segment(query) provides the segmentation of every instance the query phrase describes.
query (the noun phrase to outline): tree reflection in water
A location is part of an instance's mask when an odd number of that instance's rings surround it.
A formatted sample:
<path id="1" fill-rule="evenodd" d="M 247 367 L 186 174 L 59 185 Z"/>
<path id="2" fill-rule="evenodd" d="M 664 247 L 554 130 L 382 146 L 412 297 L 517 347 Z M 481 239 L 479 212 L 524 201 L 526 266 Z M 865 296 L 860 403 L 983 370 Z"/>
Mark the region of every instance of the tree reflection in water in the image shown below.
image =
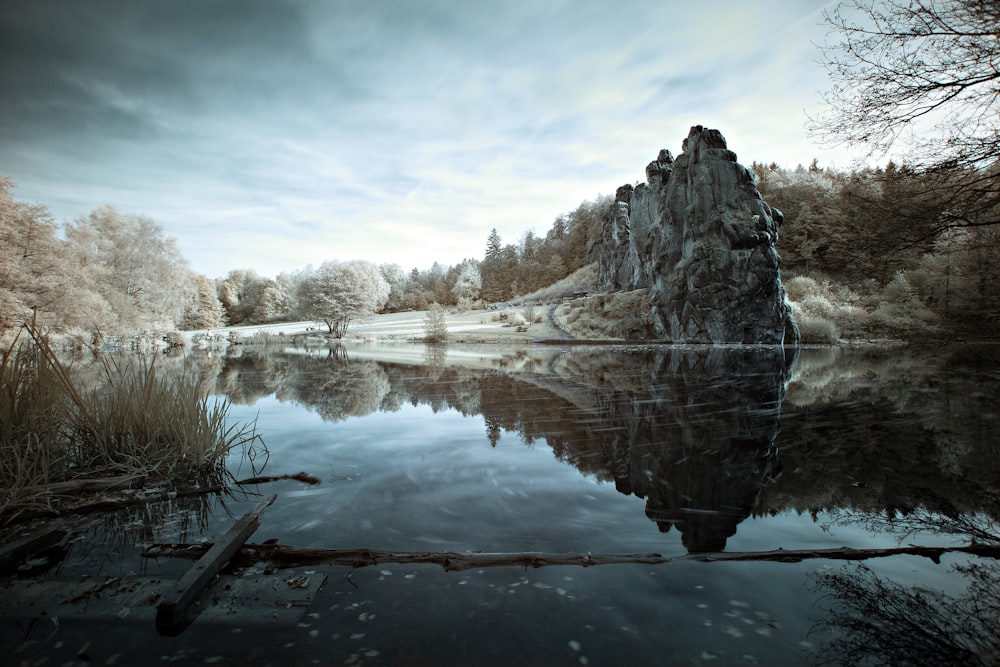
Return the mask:
<path id="1" fill-rule="evenodd" d="M 798 360 L 775 348 L 613 348 L 526 349 L 476 365 L 455 364 L 446 348 L 435 348 L 414 363 L 356 358 L 352 353 L 322 357 L 292 354 L 226 359 L 216 389 L 244 400 L 267 395 L 309 406 L 330 421 L 417 404 L 484 417 L 484 445 L 496 446 L 505 434 L 516 433 L 527 445 L 544 440 L 556 457 L 597 480 L 613 483 L 618 491 L 645 499 L 645 513 L 663 532 L 676 529 L 690 552 L 721 551 L 747 516 L 788 512 L 831 515 L 831 522 L 901 535 L 942 533 L 996 544 L 1000 501 L 995 490 L 1000 463 L 995 454 L 1000 378 L 982 370 L 999 367 L 1000 349 L 969 349 L 925 355 L 896 351 L 804 351 Z M 1000 573 L 993 561 L 971 558 L 955 568 L 967 581 L 965 592 L 956 596 L 906 588 L 863 566 L 815 575 L 813 583 L 829 605 L 829 616 L 817 627 L 834 638 L 821 656 L 830 664 L 997 664 L 1000 617 Z"/>
<path id="2" fill-rule="evenodd" d="M 846 359 L 847 351 L 821 350 L 804 351 L 804 362 L 778 347 L 523 348 L 487 362 L 465 354 L 480 364 L 452 363 L 447 347 L 430 347 L 412 363 L 360 358 L 356 351 L 242 355 L 227 359 L 217 378 L 217 390 L 239 403 L 270 395 L 309 407 L 330 421 L 418 404 L 483 416 L 486 441 L 495 447 L 504 431 L 518 433 L 526 444 L 545 440 L 557 457 L 598 480 L 612 482 L 620 492 L 646 499 L 646 514 L 663 532 L 678 529 L 689 552 L 720 551 L 747 516 L 784 511 L 849 513 L 849 524 L 919 518 L 922 511 L 937 522 L 943 515 L 959 522 L 978 511 L 1000 516 L 1000 504 L 992 490 L 998 463 L 984 435 L 995 423 L 998 382 L 984 383 L 982 369 L 996 360 L 997 351 L 960 350 L 950 355 L 923 356 L 895 351 L 861 351 Z"/>
<path id="3" fill-rule="evenodd" d="M 909 590 L 891 581 L 881 579 L 869 568 L 863 565 L 837 572 L 826 572 L 815 575 L 815 585 L 829 607 L 829 616 L 816 627 L 833 630 L 836 638 L 820 651 L 819 665 L 1000 665 L 1000 572 L 994 562 L 980 561 L 953 567 L 969 581 L 964 592 L 956 597 L 929 590 Z"/>
<path id="4" fill-rule="evenodd" d="M 814 583 L 828 607 L 829 617 L 817 624 L 817 629 L 830 629 L 835 637 L 821 653 L 820 665 L 998 665 L 1000 660 L 1000 568 L 994 560 L 983 558 L 952 566 L 953 570 L 966 580 L 966 588 L 960 596 L 952 596 L 929 589 L 909 589 L 879 577 L 868 567 L 861 565 L 835 572 L 822 572 L 814 575 Z M 966 539 L 974 543 L 1000 545 L 1000 523 L 984 513 L 943 515 L 919 506 L 903 514 L 887 513 L 865 516 L 842 509 L 835 513 L 835 524 L 861 523 L 873 531 L 896 533 L 901 541 L 911 535 L 932 533 Z"/>
<path id="5" fill-rule="evenodd" d="M 548 443 L 558 458 L 599 479 L 612 482 L 621 493 L 646 499 L 646 514 L 664 533 L 674 528 L 681 532 L 683 544 L 691 552 L 722 551 L 739 524 L 755 510 L 762 488 L 781 474 L 777 448 L 782 400 L 794 361 L 782 348 L 746 347 L 657 348 L 618 350 L 591 348 L 512 354 L 485 370 L 448 366 L 446 349 L 432 346 L 417 365 L 351 359 L 351 355 L 244 355 L 228 361 L 219 376 L 219 390 L 241 400 L 269 394 L 308 406 L 329 421 L 396 409 L 405 402 L 430 405 L 435 411 L 451 408 L 468 415 L 482 414 L 488 443 L 495 447 L 504 431 L 519 433 L 527 445 L 539 439 Z"/>

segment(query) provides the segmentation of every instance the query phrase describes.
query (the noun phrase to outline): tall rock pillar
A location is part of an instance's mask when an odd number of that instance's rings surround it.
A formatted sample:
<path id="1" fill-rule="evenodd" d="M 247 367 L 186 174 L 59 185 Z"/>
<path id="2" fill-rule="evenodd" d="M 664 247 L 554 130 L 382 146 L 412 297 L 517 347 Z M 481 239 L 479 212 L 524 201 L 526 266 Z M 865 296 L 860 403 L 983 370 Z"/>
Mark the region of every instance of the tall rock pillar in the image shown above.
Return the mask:
<path id="1" fill-rule="evenodd" d="M 783 215 L 763 201 L 751 170 L 739 164 L 719 130 L 694 126 L 682 145 L 682 152 L 675 160 L 665 149 L 647 168 L 647 183 L 633 188 L 627 206 L 617 206 L 614 219 L 606 222 L 617 230 L 628 229 L 628 234 L 605 234 L 615 240 L 601 251 L 599 272 L 604 290 L 649 288 L 651 335 L 678 343 L 797 344 L 799 337 L 780 279 L 780 259 L 775 246 Z"/>

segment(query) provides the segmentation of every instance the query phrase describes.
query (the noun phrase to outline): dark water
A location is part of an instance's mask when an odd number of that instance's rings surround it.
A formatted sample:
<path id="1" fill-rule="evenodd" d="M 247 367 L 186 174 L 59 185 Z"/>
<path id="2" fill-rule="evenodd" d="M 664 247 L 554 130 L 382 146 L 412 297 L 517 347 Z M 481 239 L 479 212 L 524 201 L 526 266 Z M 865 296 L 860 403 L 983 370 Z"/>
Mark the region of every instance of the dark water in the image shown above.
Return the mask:
<path id="1" fill-rule="evenodd" d="M 251 540 L 321 548 L 366 548 L 397 551 L 685 555 L 721 552 L 958 545 L 999 540 L 1000 426 L 1000 349 L 967 347 L 936 351 L 806 349 L 795 355 L 768 348 L 531 348 L 503 353 L 488 348 L 444 351 L 369 347 L 335 351 L 293 350 L 185 360 L 214 391 L 232 399 L 235 420 L 255 419 L 270 451 L 265 474 L 306 472 L 324 480 L 317 487 L 286 480 L 259 489 L 279 496 Z M 279 629 L 255 628 L 235 617 L 225 626 L 195 623 L 178 638 L 149 638 L 146 657 L 195 663 L 225 661 L 283 664 L 657 665 L 744 664 L 997 664 L 1000 572 L 992 559 L 949 552 L 939 560 L 907 554 L 855 562 L 823 558 L 789 562 L 675 562 L 529 569 L 511 566 L 447 572 L 437 565 L 319 566 L 309 574 L 329 578 L 297 625 Z M 192 513 L 189 523 L 146 530 L 141 539 L 213 539 L 233 521 L 217 506 Z M 134 568 L 134 561 L 103 555 L 107 572 Z M 238 478 L 253 474 L 247 462 L 233 460 Z M 229 500 L 228 510 L 238 515 L 251 504 Z"/>

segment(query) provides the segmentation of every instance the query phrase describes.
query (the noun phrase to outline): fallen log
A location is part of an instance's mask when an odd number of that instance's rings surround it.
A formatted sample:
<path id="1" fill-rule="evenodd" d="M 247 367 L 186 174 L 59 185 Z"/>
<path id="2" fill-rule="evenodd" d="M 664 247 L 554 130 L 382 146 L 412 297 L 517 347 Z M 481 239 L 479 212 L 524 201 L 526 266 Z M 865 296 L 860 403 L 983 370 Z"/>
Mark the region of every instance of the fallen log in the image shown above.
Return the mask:
<path id="1" fill-rule="evenodd" d="M 236 566 L 246 566 L 259 562 L 269 563 L 280 569 L 323 564 L 346 565 L 356 568 L 385 564 L 436 564 L 448 571 L 507 566 L 530 568 L 563 565 L 570 565 L 586 567 L 610 564 L 646 564 L 653 565 L 684 561 L 712 562 L 743 561 L 798 562 L 809 559 L 859 560 L 898 555 L 915 555 L 927 557 L 937 563 L 944 553 L 963 553 L 1000 559 L 1000 545 L 976 544 L 951 547 L 931 547 L 913 546 L 878 549 L 858 549 L 847 547 L 825 549 L 793 550 L 780 549 L 760 552 L 732 552 L 694 553 L 668 557 L 656 553 L 634 554 L 595 554 L 526 552 L 520 553 L 446 552 L 396 552 L 367 549 L 331 549 L 299 548 L 277 544 L 246 544 L 234 554 L 232 561 Z M 152 558 L 163 557 L 196 558 L 210 548 L 211 544 L 153 544 L 144 550 L 141 555 Z"/>
<path id="2" fill-rule="evenodd" d="M 166 594 L 164 601 L 157 606 L 156 627 L 163 634 L 174 634 L 173 630 L 181 621 L 185 613 L 204 588 L 241 548 L 249 537 L 258 528 L 262 513 L 276 500 L 277 495 L 272 495 L 269 499 L 257 505 L 243 516 L 219 541 L 208 548 L 178 582 L 172 591 Z"/>

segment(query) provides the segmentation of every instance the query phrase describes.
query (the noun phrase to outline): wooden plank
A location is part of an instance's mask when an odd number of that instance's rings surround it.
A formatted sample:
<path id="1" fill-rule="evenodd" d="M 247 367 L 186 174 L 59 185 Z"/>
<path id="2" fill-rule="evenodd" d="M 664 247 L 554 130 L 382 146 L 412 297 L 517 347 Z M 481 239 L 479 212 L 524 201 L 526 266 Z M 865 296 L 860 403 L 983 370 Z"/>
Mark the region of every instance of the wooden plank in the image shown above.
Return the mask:
<path id="1" fill-rule="evenodd" d="M 177 624 L 198 596 L 246 541 L 259 525 L 262 514 L 276 499 L 277 495 L 272 495 L 269 499 L 259 504 L 247 513 L 187 571 L 157 608 L 156 622 L 157 628 L 169 628 Z"/>
<path id="2" fill-rule="evenodd" d="M 59 543 L 69 535 L 71 531 L 64 527 L 50 527 L 50 528 L 0 547 L 0 571 L 5 572 L 14 568 L 35 554 L 43 551 Z"/>

